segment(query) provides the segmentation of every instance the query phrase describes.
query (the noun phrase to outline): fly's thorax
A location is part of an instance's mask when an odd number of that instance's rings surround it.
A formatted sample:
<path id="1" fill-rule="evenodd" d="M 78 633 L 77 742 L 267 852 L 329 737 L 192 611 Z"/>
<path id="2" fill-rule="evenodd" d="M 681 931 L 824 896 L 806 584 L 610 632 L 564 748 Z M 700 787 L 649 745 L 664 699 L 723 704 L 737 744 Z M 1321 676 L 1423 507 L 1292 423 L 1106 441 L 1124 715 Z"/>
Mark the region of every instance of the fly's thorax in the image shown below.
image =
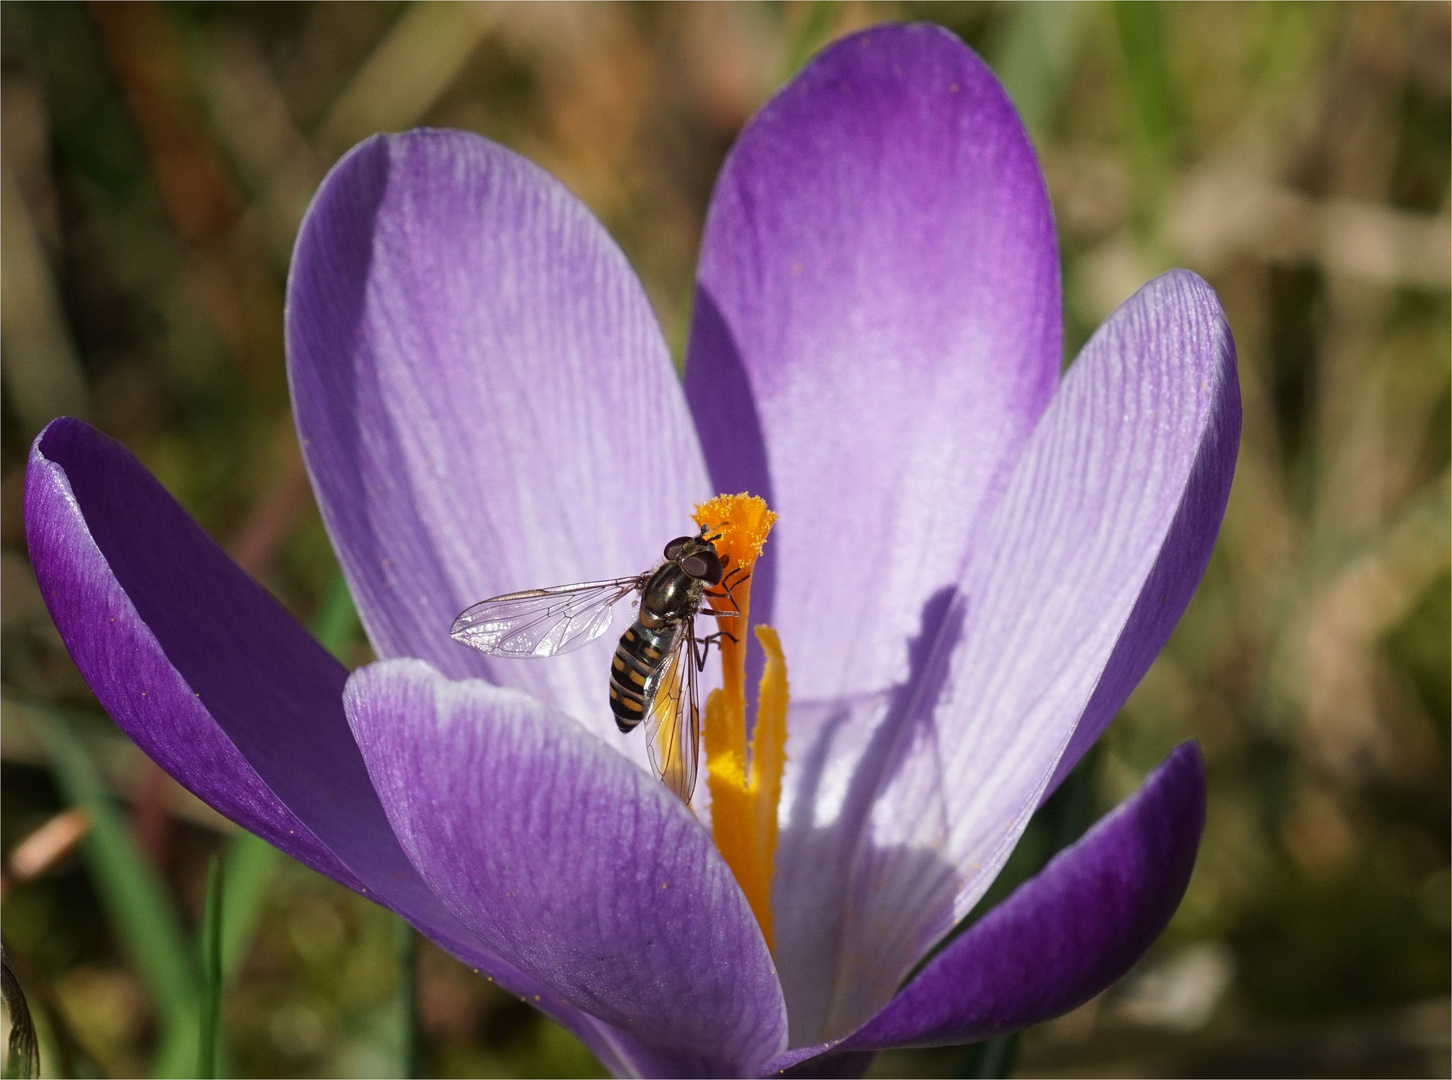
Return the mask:
<path id="1" fill-rule="evenodd" d="M 640 622 L 647 627 L 658 627 L 693 616 L 699 610 L 705 586 L 702 582 L 692 577 L 673 562 L 667 562 L 652 574 L 643 591 L 640 606 Z"/>

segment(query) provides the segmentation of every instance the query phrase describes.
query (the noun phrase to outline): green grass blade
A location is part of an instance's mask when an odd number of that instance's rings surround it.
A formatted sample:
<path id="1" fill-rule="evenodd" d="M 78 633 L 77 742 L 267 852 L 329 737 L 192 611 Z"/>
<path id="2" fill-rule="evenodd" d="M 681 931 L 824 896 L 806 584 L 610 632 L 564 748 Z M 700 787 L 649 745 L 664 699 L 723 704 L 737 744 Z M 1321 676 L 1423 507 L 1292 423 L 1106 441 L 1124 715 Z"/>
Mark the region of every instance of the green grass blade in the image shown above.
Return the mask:
<path id="1" fill-rule="evenodd" d="M 38 708 L 30 715 L 64 796 L 69 803 L 85 807 L 94 824 L 82 850 L 108 916 L 131 957 L 159 1019 L 161 1038 L 154 1067 L 157 1076 L 216 1075 L 220 1043 L 217 1027 L 222 989 L 244 960 L 264 904 L 269 884 L 284 855 L 258 837 L 242 832 L 230 841 L 225 858 L 228 871 L 209 877 L 207 911 L 203 929 L 203 966 L 197 965 L 181 919 L 153 867 L 136 844 L 85 745 L 58 711 Z M 340 659 L 357 640 L 361 625 L 341 571 L 336 571 L 329 584 L 313 628 L 320 642 Z M 401 1026 L 403 1058 L 413 1060 L 412 1030 L 405 1016 Z"/>
<path id="2" fill-rule="evenodd" d="M 44 748 L 63 796 L 69 804 L 84 807 L 93 824 L 81 849 L 100 900 L 156 1010 L 162 1033 L 155 1069 L 159 1076 L 188 1076 L 194 1068 L 197 1041 L 200 982 L 181 919 L 152 864 L 139 849 L 82 740 L 55 710 L 37 708 L 33 713 L 35 733 Z"/>
<path id="3" fill-rule="evenodd" d="M 397 1075 L 406 1079 L 420 1076 L 419 1059 L 417 994 L 417 970 L 419 946 L 417 931 L 401 917 L 394 917 L 398 977 L 395 998 L 395 1012 L 397 1027 Z"/>
<path id="4" fill-rule="evenodd" d="M 1162 9 L 1153 0 L 1117 0 L 1114 11 L 1129 78 L 1134 107 L 1146 140 L 1153 152 L 1162 157 L 1170 154 L 1175 125 L 1175 107 L 1167 61 Z"/>
<path id="5" fill-rule="evenodd" d="M 40 1075 L 40 1058 L 38 1037 L 24 992 L 10 962 L 8 950 L 0 943 L 0 995 L 3 999 L 10 1025 L 6 1058 L 3 1075 L 8 1080 L 29 1080 Z"/>
<path id="6" fill-rule="evenodd" d="M 1091 5 L 1067 0 L 1041 0 L 1041 2 L 1019 4 L 1007 9 L 1002 30 L 990 51 L 992 65 L 1013 101 L 1031 135 L 1042 139 L 1067 88 L 1094 10 Z"/>
<path id="7" fill-rule="evenodd" d="M 230 982 L 236 975 L 246 955 L 262 913 L 271 881 L 284 856 L 282 852 L 252 833 L 240 832 L 229 841 L 225 855 L 226 870 L 222 892 L 221 917 L 221 970 L 224 983 Z"/>
<path id="8" fill-rule="evenodd" d="M 356 639 L 361 625 L 345 579 L 340 568 L 334 572 L 323 595 L 319 609 L 314 621 L 313 632 L 318 641 L 336 657 L 342 660 Z"/>
<path id="9" fill-rule="evenodd" d="M 829 42 L 840 8 L 833 0 L 812 0 L 789 40 L 783 62 L 781 81 L 785 82 L 797 74 L 807 61 Z"/>
<path id="10" fill-rule="evenodd" d="M 1013 1032 L 968 1046 L 956 1075 L 970 1080 L 994 1080 L 1010 1076 L 1016 1059 L 1020 1032 Z"/>
<path id="11" fill-rule="evenodd" d="M 201 964 L 203 975 L 203 995 L 198 1046 L 198 1063 L 197 1076 L 202 1080 L 210 1080 L 217 1076 L 217 1069 L 223 978 L 224 861 L 214 856 L 209 867 L 206 898 L 201 937 Z"/>

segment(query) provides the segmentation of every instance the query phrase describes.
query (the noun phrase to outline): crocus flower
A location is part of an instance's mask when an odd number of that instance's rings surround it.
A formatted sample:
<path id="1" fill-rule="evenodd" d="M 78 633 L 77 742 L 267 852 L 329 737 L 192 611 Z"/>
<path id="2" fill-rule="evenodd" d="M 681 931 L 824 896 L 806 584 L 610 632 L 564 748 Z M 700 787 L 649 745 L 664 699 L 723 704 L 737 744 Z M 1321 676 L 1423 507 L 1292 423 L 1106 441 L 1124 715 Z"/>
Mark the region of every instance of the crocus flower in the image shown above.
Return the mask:
<path id="1" fill-rule="evenodd" d="M 572 1029 L 617 1074 L 737 1075 L 858 1069 L 880 1047 L 975 1041 L 1068 1011 L 1123 974 L 1167 923 L 1189 879 L 1203 819 L 1203 767 L 1193 744 L 1177 749 L 1134 796 L 912 975 L 986 891 L 1033 813 L 1105 727 L 1161 647 L 1202 575 L 1224 510 L 1240 431 L 1233 343 L 1214 293 L 1187 271 L 1154 279 L 1107 320 L 1061 379 L 1060 279 L 1051 209 L 1033 151 L 1008 98 L 983 63 L 942 29 L 876 27 L 831 46 L 755 117 L 730 154 L 709 206 L 683 387 L 636 276 L 597 221 L 554 179 L 521 157 L 473 135 L 430 130 L 368 140 L 340 162 L 321 187 L 299 238 L 288 291 L 287 346 L 297 422 L 318 501 L 379 662 L 349 675 L 216 546 L 124 449 L 75 420 L 54 421 L 32 448 L 25 509 L 31 555 L 56 624 L 99 700 L 138 744 L 194 794 L 311 867 L 397 911 L 441 946 Z M 753 581 L 753 620 L 776 628 L 790 674 L 789 729 L 772 897 L 774 952 L 704 825 L 646 771 L 643 739 L 617 733 L 605 700 L 610 637 L 568 656 L 526 661 L 482 657 L 447 638 L 454 614 L 485 595 L 646 570 L 714 491 L 761 494 L 780 517 Z"/>

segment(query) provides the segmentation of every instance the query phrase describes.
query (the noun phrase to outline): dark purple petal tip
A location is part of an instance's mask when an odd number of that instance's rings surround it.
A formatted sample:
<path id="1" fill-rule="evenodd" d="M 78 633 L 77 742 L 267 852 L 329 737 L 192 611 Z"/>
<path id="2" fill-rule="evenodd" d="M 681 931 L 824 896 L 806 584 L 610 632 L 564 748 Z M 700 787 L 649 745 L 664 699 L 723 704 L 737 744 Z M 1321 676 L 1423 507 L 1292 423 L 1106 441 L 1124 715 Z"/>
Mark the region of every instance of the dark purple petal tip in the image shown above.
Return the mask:
<path id="1" fill-rule="evenodd" d="M 306 785 L 296 782 L 300 755 L 330 775 L 346 775 L 352 750 L 352 772 L 365 779 L 343 724 L 341 694 L 346 672 L 278 603 L 231 561 L 126 449 L 80 421 L 63 418 L 50 423 L 34 442 L 27 471 L 25 517 L 29 551 L 46 603 L 71 655 L 104 708 L 143 750 L 201 799 L 295 857 L 355 889 L 361 882 L 288 806 L 290 794 L 308 804 Z M 296 739 L 278 740 L 274 728 L 295 732 Z"/>
<path id="2" fill-rule="evenodd" d="M 1142 788 L 943 951 L 871 1021 L 841 1044 L 840 1051 L 977 1042 L 1061 1015 L 1093 997 L 1125 974 L 1165 928 L 1188 887 L 1204 823 L 1206 782 L 1199 745 L 1191 741 L 1178 747 L 1148 778 Z"/>

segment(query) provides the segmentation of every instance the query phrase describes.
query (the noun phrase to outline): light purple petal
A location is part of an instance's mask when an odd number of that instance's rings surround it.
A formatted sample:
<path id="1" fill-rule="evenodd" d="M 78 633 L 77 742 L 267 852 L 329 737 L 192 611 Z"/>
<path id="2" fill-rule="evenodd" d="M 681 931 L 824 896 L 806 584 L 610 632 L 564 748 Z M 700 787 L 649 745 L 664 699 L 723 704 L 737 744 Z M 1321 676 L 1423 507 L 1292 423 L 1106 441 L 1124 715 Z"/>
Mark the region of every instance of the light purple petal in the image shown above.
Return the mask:
<path id="1" fill-rule="evenodd" d="M 1135 794 L 941 952 L 868 1023 L 839 1044 L 796 1051 L 771 1063 L 774 1068 L 788 1067 L 827 1050 L 838 1053 L 912 1045 L 942 1045 L 980 1041 L 1061 1015 L 1101 992 L 1125 974 L 1167 925 L 1188 885 L 1203 827 L 1205 806 L 1204 766 L 1196 743 L 1178 747 Z"/>
<path id="2" fill-rule="evenodd" d="M 923 606 L 935 592 L 956 582 L 977 527 L 1052 393 L 1061 363 L 1060 270 L 1049 201 L 1033 150 L 1009 99 L 987 66 L 946 30 L 919 25 L 875 27 L 830 46 L 758 115 L 733 148 L 714 191 L 704 238 L 685 386 L 717 489 L 763 493 L 780 517 L 753 587 L 753 616 L 778 628 L 789 661 L 794 699 L 812 699 L 879 691 L 904 677 Z"/>
<path id="3" fill-rule="evenodd" d="M 799 765 L 785 798 L 783 850 L 855 844 L 848 871 L 811 891 L 779 881 L 774 896 L 779 938 L 812 944 L 809 954 L 778 950 L 797 1046 L 850 1031 L 878 1011 L 913 964 L 976 903 L 1011 851 L 1096 694 L 1111 713 L 1114 695 L 1098 690 L 1113 678 L 1121 695 L 1160 647 L 1201 575 L 1225 505 L 1238 442 L 1239 406 L 1233 343 L 1215 294 L 1197 276 L 1178 270 L 1149 283 L 1102 326 L 1068 374 L 981 532 L 960 584 L 925 607 L 924 627 L 913 646 L 913 675 L 896 691 L 835 706 L 847 719 L 794 724 L 789 752 Z M 797 926 L 831 929 L 794 935 Z M 824 760 L 819 776 L 806 766 Z"/>
<path id="4" fill-rule="evenodd" d="M 77 420 L 60 419 L 45 428 L 32 448 L 26 480 L 26 527 L 29 550 L 47 605 L 71 655 L 106 711 L 143 750 L 188 789 L 225 815 L 304 863 L 396 911 L 450 951 L 520 995 L 527 995 L 583 1037 L 610 1067 L 625 1071 L 629 1044 L 490 953 L 430 894 L 400 849 L 370 782 L 343 713 L 342 695 L 347 673 L 277 602 L 229 559 L 124 448 Z"/>
<path id="5" fill-rule="evenodd" d="M 345 703 L 359 746 L 401 844 L 434 891 L 493 951 L 586 1011 L 633 1035 L 655 1053 L 652 1070 L 668 1075 L 744 1076 L 785 1047 L 786 1009 L 765 943 L 743 895 L 700 824 L 664 787 L 560 715 L 527 695 L 476 680 L 450 682 L 422 661 L 394 659 L 362 668 L 350 678 Z"/>
<path id="6" fill-rule="evenodd" d="M 287 336 L 294 409 L 316 493 L 371 640 L 381 655 L 423 657 L 447 673 L 525 689 L 586 723 L 596 734 L 644 762 L 644 740 L 620 737 L 610 718 L 606 690 L 611 635 L 576 653 L 542 662 L 486 659 L 447 637 L 455 615 L 480 599 L 510 591 L 639 573 L 655 563 L 669 538 L 689 530 L 692 505 L 710 495 L 696 436 L 668 353 L 642 287 L 619 250 L 584 206 L 538 166 L 477 136 L 460 132 L 420 131 L 372 139 L 351 151 L 325 179 L 301 230 L 289 283 Z"/>

